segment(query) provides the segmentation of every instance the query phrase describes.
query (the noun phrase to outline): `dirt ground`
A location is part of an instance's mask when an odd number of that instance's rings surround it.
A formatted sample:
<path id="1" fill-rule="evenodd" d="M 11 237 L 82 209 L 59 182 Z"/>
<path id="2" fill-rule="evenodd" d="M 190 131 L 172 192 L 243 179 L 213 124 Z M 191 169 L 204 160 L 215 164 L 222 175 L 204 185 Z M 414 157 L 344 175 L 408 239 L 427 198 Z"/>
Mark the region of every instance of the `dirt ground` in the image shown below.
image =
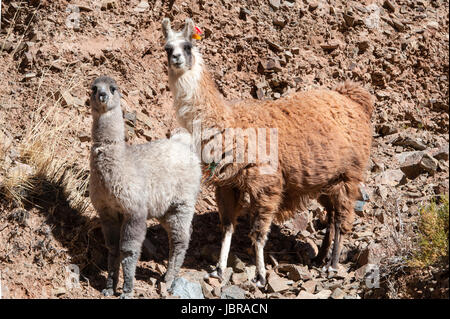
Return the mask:
<path id="1" fill-rule="evenodd" d="M 220 91 L 228 99 L 254 98 L 277 99 L 290 93 L 320 87 L 332 88 L 348 78 L 358 82 L 376 97 L 372 153 L 365 186 L 370 199 L 356 218 L 353 234 L 346 240 L 342 259 L 342 271 L 331 278 L 310 262 L 323 238 L 326 227 L 319 221 L 323 209 L 316 203 L 284 225 L 273 225 L 265 251 L 265 259 L 271 280 L 265 289 L 256 288 L 246 276 L 254 273 L 254 259 L 247 219 L 242 219 L 233 238 L 228 279 L 223 283 L 203 278 L 217 260 L 220 249 L 221 236 L 213 189 L 203 187 L 198 203 L 190 246 L 180 275 L 201 285 L 206 298 L 220 298 L 229 286 L 238 286 L 248 298 L 448 298 L 448 265 L 413 270 L 406 262 L 414 250 L 419 209 L 439 195 L 448 194 L 449 92 L 449 2 L 441 0 L 406 1 L 384 0 L 345 1 L 335 0 L 232 0 L 210 1 L 199 0 L 143 1 L 134 0 L 72 1 L 56 0 L 4 1 L 1 10 L 0 55 L 0 185 L 17 169 L 30 170 L 30 180 L 39 188 L 20 193 L 24 201 L 15 201 L 0 193 L 0 278 L 3 298 L 101 298 L 106 279 L 106 252 L 98 218 L 89 201 L 85 186 L 89 164 L 91 114 L 88 106 L 89 86 L 94 78 L 105 74 L 115 78 L 122 90 L 128 142 L 136 144 L 168 136 L 178 126 L 167 81 L 167 65 L 161 23 L 163 17 L 171 17 L 173 28 L 179 28 L 188 16 L 204 31 L 204 38 L 196 42 Z M 161 280 L 167 265 L 168 246 L 166 232 L 154 221 L 149 221 L 146 246 L 137 267 L 135 295 L 139 298 L 171 298 Z M 65 163 L 65 170 L 79 172 L 70 182 L 40 174 L 24 154 L 32 136 L 43 136 L 45 149 L 51 149 L 54 158 Z M 430 165 L 415 163 L 412 176 L 400 169 L 411 152 L 428 157 Z M 370 287 L 364 274 L 369 264 L 378 264 L 379 288 Z M 79 270 L 79 281 L 71 282 L 74 267 Z M 40 133 L 53 129 L 52 138 Z"/>

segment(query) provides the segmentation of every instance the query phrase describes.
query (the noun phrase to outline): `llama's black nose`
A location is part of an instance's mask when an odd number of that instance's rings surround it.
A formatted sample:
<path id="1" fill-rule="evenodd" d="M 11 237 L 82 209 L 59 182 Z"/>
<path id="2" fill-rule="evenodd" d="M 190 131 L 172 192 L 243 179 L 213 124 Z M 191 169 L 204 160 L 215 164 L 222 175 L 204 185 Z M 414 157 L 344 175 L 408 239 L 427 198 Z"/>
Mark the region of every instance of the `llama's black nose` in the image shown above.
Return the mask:
<path id="1" fill-rule="evenodd" d="M 177 59 L 178 61 L 181 55 L 180 53 L 174 53 L 173 55 L 172 53 L 172 58 L 177 61 Z"/>
<path id="2" fill-rule="evenodd" d="M 101 102 L 105 102 L 107 100 L 107 96 L 108 97 L 106 92 L 102 90 L 102 92 L 101 90 L 98 94 L 99 99 Z"/>

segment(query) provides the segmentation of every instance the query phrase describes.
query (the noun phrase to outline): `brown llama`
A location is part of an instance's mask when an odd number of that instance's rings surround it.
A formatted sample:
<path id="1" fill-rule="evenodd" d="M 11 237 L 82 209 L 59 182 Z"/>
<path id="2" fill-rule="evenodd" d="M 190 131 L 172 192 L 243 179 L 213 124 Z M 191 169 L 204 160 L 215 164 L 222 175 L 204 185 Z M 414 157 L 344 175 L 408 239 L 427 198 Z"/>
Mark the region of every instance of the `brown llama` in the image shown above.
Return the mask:
<path id="1" fill-rule="evenodd" d="M 216 189 L 216 197 L 223 234 L 222 248 L 216 270 L 211 275 L 220 277 L 226 266 L 233 232 L 239 216 L 248 212 L 251 217 L 251 230 L 250 237 L 255 247 L 257 274 L 254 281 L 260 287 L 265 285 L 266 277 L 263 250 L 272 222 L 281 223 L 294 216 L 297 210 L 305 209 L 310 199 L 316 198 L 326 209 L 330 224 L 316 260 L 322 264 L 328 256 L 329 249 L 334 239 L 332 254 L 327 267 L 329 271 L 337 268 L 344 235 L 351 231 L 354 218 L 354 204 L 358 194 L 358 184 L 363 181 L 372 141 L 371 117 L 373 106 L 372 96 L 365 90 L 354 83 L 346 82 L 334 90 L 314 90 L 306 92 L 298 92 L 274 101 L 249 99 L 232 104 L 226 101 L 218 91 L 211 76 L 204 65 L 202 57 L 192 40 L 194 25 L 191 19 L 187 19 L 183 31 L 172 31 L 169 19 L 164 19 L 162 24 L 166 41 L 165 48 L 168 58 L 169 85 L 174 97 L 174 105 L 178 120 L 183 127 L 194 133 L 195 121 L 201 121 L 202 127 L 217 129 L 220 134 L 228 128 L 239 128 L 243 130 L 251 128 L 277 128 L 277 145 L 278 156 L 274 172 L 263 171 L 269 164 L 259 158 L 254 162 L 219 161 L 212 182 Z M 236 152 L 236 142 L 224 146 L 226 151 Z M 203 150 L 210 141 L 201 139 Z M 250 145 L 250 137 L 246 136 L 245 147 Z M 222 152 L 222 160 L 227 152 Z"/>

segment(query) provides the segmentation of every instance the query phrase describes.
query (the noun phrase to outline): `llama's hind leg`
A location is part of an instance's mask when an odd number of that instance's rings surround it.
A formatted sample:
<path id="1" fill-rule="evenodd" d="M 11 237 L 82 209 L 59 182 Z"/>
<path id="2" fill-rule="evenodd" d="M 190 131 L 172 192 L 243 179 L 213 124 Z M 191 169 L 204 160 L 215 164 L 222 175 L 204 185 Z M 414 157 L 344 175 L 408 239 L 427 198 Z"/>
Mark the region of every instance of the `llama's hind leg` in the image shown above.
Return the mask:
<path id="1" fill-rule="evenodd" d="M 127 216 L 122 224 L 120 248 L 122 265 L 124 278 L 123 291 L 120 297 L 122 299 L 132 298 L 133 294 L 134 281 L 136 265 L 139 258 L 141 249 L 146 233 L 146 220 L 144 217 L 136 215 Z"/>
<path id="2" fill-rule="evenodd" d="M 329 264 L 328 271 L 337 271 L 338 267 L 339 259 L 342 247 L 343 239 L 343 235 L 340 228 L 341 223 L 339 222 L 334 224 L 334 229 L 335 227 L 334 241 L 331 259 Z"/>
<path id="3" fill-rule="evenodd" d="M 270 229 L 273 218 L 275 212 L 270 210 L 263 212 L 258 212 L 256 216 L 254 216 L 252 224 L 252 228 L 250 233 L 250 237 L 252 241 L 255 248 L 256 270 L 256 275 L 253 281 L 256 285 L 256 286 L 261 288 L 265 286 L 266 282 L 266 272 L 264 260 L 264 248 Z"/>
<path id="4" fill-rule="evenodd" d="M 334 219 L 333 221 L 335 233 L 332 253 L 328 268 L 328 271 L 337 271 L 340 256 L 344 240 L 344 236 L 352 230 L 354 218 L 354 207 L 356 195 L 358 191 L 358 184 L 356 183 L 347 182 L 342 184 L 341 188 L 336 191 L 334 197 L 331 197 L 335 211 Z"/>
<path id="5" fill-rule="evenodd" d="M 105 240 L 105 244 L 108 250 L 108 275 L 105 289 L 103 289 L 102 294 L 106 296 L 111 296 L 115 293 L 117 286 L 119 274 L 120 266 L 120 253 L 119 249 L 120 239 L 121 224 L 120 215 L 116 214 L 112 215 L 108 213 L 109 214 L 101 214 L 101 221 L 102 231 L 104 235 Z"/>
<path id="6" fill-rule="evenodd" d="M 181 204 L 171 209 L 161 221 L 161 223 L 168 233 L 169 241 L 169 254 L 168 267 L 164 279 L 165 282 L 170 289 L 172 283 L 178 274 L 181 267 L 184 261 L 186 252 L 189 246 L 189 243 L 192 231 L 192 221 L 195 209 L 196 208 L 192 205 Z"/>
<path id="7" fill-rule="evenodd" d="M 329 250 L 331 246 L 335 232 L 334 224 L 330 223 L 327 227 L 327 230 L 321 246 L 320 247 L 319 251 L 317 256 L 315 257 L 314 262 L 317 266 L 322 265 L 323 265 L 329 253 Z"/>
<path id="8" fill-rule="evenodd" d="M 318 199 L 318 201 L 325 209 L 327 213 L 327 230 L 318 254 L 314 260 L 315 265 L 322 265 L 325 261 L 328 256 L 329 250 L 334 237 L 335 232 L 334 223 L 334 209 L 331 202 L 330 198 L 326 195 L 321 195 Z"/>
<path id="9" fill-rule="evenodd" d="M 282 179 L 280 175 L 275 175 L 261 174 L 260 167 L 254 167 L 255 170 L 249 169 L 248 173 L 250 182 L 248 186 L 252 205 L 252 222 L 250 234 L 250 238 L 255 248 L 256 268 L 256 275 L 254 281 L 258 287 L 264 287 L 266 283 L 266 272 L 264 260 L 264 247 L 267 240 L 272 222 L 279 210 L 282 199 Z"/>
<path id="10" fill-rule="evenodd" d="M 231 245 L 231 241 L 238 215 L 241 209 L 238 203 L 240 196 L 239 190 L 229 187 L 216 187 L 216 199 L 218 206 L 219 214 L 222 228 L 223 236 L 219 260 L 215 270 L 211 273 L 209 275 L 216 278 L 222 279 L 222 275 L 227 266 L 227 262 Z"/>
<path id="11" fill-rule="evenodd" d="M 331 258 L 329 264 L 328 271 L 337 271 L 339 263 L 339 260 L 342 249 L 344 239 L 346 235 L 351 231 L 354 219 L 354 201 L 346 201 L 345 205 L 336 211 L 336 214 L 334 222 L 334 228 L 335 230 L 333 248 Z"/>

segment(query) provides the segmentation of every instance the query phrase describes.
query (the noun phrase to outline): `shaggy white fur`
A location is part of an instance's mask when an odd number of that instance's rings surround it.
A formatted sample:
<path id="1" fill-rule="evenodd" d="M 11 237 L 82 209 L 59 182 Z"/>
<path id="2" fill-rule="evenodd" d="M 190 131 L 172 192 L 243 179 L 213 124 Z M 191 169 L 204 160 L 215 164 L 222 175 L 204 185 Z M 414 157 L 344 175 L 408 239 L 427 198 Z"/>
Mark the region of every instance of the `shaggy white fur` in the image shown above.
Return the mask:
<path id="1" fill-rule="evenodd" d="M 202 75 L 203 65 L 203 60 L 197 48 L 193 48 L 192 53 L 194 62 L 192 68 L 182 73 L 180 73 L 175 70 L 170 69 L 169 82 L 169 87 L 172 93 L 174 91 L 174 105 L 177 115 L 177 119 L 182 127 L 186 127 L 191 133 L 193 129 L 192 125 L 197 113 L 193 102 L 196 97 L 197 92 L 199 92 L 198 87 Z"/>

